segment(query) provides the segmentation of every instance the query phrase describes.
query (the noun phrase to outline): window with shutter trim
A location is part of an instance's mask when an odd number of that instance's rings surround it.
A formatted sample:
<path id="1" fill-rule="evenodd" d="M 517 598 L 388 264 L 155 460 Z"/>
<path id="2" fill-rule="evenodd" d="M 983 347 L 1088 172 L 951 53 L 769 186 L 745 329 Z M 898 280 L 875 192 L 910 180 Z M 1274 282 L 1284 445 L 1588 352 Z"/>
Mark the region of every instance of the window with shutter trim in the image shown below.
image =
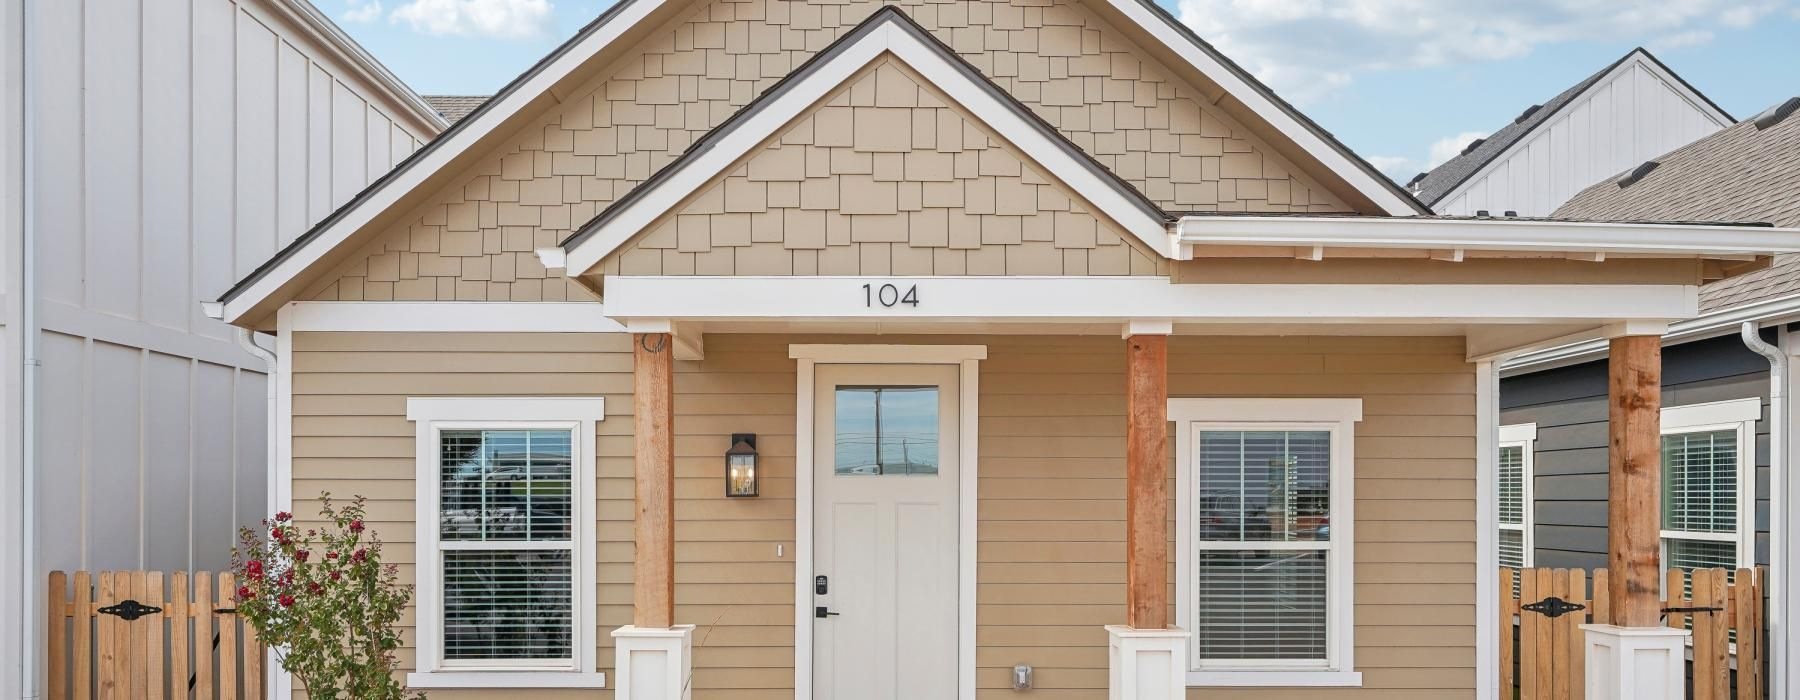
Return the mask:
<path id="1" fill-rule="evenodd" d="M 1169 417 L 1178 423 L 1178 616 L 1190 633 L 1189 685 L 1354 685 L 1361 681 L 1351 668 L 1351 546 L 1352 426 L 1360 417 L 1360 401 L 1339 399 L 1172 399 Z"/>
<path id="2" fill-rule="evenodd" d="M 1533 510 L 1531 482 L 1536 425 L 1527 423 L 1499 427 L 1498 482 L 1498 561 L 1501 566 L 1524 568 L 1532 565 L 1532 516 Z"/>
<path id="3" fill-rule="evenodd" d="M 1662 518 L 1663 562 L 1664 568 L 1736 568 L 1751 565 L 1753 527 L 1748 527 L 1743 516 L 1754 502 L 1752 452 L 1756 423 L 1762 407 L 1758 398 L 1669 408 L 1663 410 L 1662 465 Z"/>
<path id="4" fill-rule="evenodd" d="M 407 415 L 418 424 L 419 479 L 418 526 L 419 567 L 417 592 L 419 669 L 407 678 L 412 687 L 601 687 L 605 678 L 595 670 L 593 470 L 591 448 L 604 405 L 600 398 L 470 398 L 409 398 Z"/>

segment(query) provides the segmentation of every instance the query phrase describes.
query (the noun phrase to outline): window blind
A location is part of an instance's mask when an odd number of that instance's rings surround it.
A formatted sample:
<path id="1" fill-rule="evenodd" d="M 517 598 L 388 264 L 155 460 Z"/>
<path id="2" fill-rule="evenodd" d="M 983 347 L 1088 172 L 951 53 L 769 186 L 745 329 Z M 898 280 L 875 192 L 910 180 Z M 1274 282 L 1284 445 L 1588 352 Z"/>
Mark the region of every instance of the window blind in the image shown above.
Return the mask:
<path id="1" fill-rule="evenodd" d="M 1193 592 L 1197 606 L 1195 641 L 1200 662 L 1325 661 L 1328 655 L 1329 585 L 1328 564 L 1331 530 L 1331 432 L 1316 430 L 1267 431 L 1204 430 L 1199 433 L 1196 469 L 1195 531 L 1196 562 Z"/>
<path id="2" fill-rule="evenodd" d="M 1662 442 L 1664 475 L 1663 530 L 1691 532 L 1731 533 L 1737 530 L 1738 435 L 1734 429 L 1706 432 L 1665 435 Z"/>
<path id="3" fill-rule="evenodd" d="M 1517 445 L 1510 445 L 1500 448 L 1498 464 L 1499 468 L 1498 488 L 1499 492 L 1499 515 L 1500 523 L 1518 525 L 1523 523 L 1524 518 L 1523 487 L 1524 447 Z"/>
<path id="4" fill-rule="evenodd" d="M 573 568 L 572 433 L 566 430 L 445 430 L 440 433 L 440 540 L 443 594 L 443 657 L 448 661 L 572 660 L 574 572 Z"/>

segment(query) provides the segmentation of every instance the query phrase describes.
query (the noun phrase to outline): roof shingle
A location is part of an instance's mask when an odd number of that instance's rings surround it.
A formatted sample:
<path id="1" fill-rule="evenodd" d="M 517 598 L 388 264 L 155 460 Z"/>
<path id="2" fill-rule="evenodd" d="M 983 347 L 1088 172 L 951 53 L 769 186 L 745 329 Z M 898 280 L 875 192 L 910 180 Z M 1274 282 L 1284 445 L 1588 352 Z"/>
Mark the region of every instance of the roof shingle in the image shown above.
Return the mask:
<path id="1" fill-rule="evenodd" d="M 451 124 L 458 122 L 479 107 L 488 100 L 490 96 L 480 95 L 423 95 L 422 98 Z"/>
<path id="2" fill-rule="evenodd" d="M 1792 116 L 1763 131 L 1750 119 L 1654 159 L 1661 165 L 1628 187 L 1620 187 L 1615 176 L 1581 191 L 1555 212 L 1554 217 L 1583 220 L 1650 219 L 1702 221 L 1759 222 L 1785 228 L 1800 228 L 1800 116 Z M 1703 313 L 1782 295 L 1800 293 L 1800 255 L 1779 255 L 1769 268 L 1715 282 L 1702 288 L 1700 304 Z"/>

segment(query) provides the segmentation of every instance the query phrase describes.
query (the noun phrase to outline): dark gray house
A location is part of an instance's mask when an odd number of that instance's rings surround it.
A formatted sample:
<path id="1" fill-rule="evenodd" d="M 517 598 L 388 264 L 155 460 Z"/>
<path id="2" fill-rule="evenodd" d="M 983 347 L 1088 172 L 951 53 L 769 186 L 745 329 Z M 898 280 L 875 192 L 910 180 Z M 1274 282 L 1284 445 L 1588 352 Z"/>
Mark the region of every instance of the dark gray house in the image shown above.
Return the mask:
<path id="1" fill-rule="evenodd" d="M 1771 565 L 1778 589 L 1793 588 L 1784 572 L 1797 548 L 1786 512 L 1800 489 L 1784 467 L 1792 444 L 1791 375 L 1786 370 L 1800 346 L 1800 256 L 1782 256 L 1765 269 L 1702 287 L 1699 317 L 1671 324 L 1664 343 L 1664 447 L 1663 544 L 1665 566 L 1696 567 Z M 1505 363 L 1500 396 L 1502 564 L 1553 567 L 1605 567 L 1607 543 L 1607 377 L 1604 344 L 1585 343 L 1534 353 Z M 1800 100 L 1796 97 L 1757 116 L 1588 187 L 1555 212 L 1557 218 L 1608 220 L 1642 219 L 1768 223 L 1786 228 L 1800 224 Z"/>

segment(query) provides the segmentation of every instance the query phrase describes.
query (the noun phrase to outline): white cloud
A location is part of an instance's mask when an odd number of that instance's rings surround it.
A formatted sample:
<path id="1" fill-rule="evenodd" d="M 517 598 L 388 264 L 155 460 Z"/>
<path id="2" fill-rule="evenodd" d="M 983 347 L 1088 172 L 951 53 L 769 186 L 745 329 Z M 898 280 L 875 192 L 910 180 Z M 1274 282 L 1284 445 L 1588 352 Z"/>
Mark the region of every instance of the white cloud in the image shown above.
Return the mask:
<path id="1" fill-rule="evenodd" d="M 1649 48 L 1658 51 L 1664 51 L 1710 43 L 1715 35 L 1711 30 L 1692 30 L 1668 35 L 1651 40 L 1648 44 Z"/>
<path id="2" fill-rule="evenodd" d="M 416 31 L 439 35 L 466 35 L 516 39 L 537 37 L 547 32 L 553 11 L 551 0 L 413 0 L 393 10 L 390 16 L 393 21 L 407 23 Z"/>
<path id="3" fill-rule="evenodd" d="M 349 0 L 349 8 L 343 13 L 343 18 L 346 22 L 355 23 L 366 23 L 379 18 L 383 10 L 380 0 Z"/>
<path id="4" fill-rule="evenodd" d="M 1471 143 L 1487 136 L 1487 132 L 1471 131 L 1442 138 L 1433 143 L 1430 148 L 1428 162 L 1426 166 L 1427 170 L 1434 169 L 1440 165 L 1457 156 Z"/>
<path id="5" fill-rule="evenodd" d="M 1264 0 L 1179 0 L 1178 15 L 1204 38 L 1286 96 L 1303 104 L 1351 84 L 1358 74 L 1372 71 L 1475 63 L 1520 57 L 1543 45 L 1601 37 L 1611 40 L 1647 42 L 1658 37 L 1696 41 L 1709 29 L 1742 27 L 1767 14 L 1793 8 L 1797 0 L 1610 0 L 1602 2 L 1560 0 Z"/>

